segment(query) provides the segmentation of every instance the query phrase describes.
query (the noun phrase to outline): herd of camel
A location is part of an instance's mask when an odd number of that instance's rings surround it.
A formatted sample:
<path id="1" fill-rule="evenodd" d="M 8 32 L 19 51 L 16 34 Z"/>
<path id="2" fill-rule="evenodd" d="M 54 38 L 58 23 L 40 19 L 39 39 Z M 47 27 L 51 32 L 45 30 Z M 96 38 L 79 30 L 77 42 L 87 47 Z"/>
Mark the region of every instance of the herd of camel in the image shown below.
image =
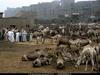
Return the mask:
<path id="1" fill-rule="evenodd" d="M 77 68 L 82 64 L 85 64 L 85 69 L 83 70 L 87 71 L 88 69 L 88 67 L 86 66 L 90 65 L 91 62 L 92 66 L 91 67 L 92 71 L 97 70 L 95 71 L 99 71 L 99 66 L 98 68 L 99 62 L 100 46 L 98 39 L 99 40 L 99 35 L 100 33 L 98 32 L 99 30 L 94 29 L 90 29 L 90 31 L 88 31 L 88 38 L 78 37 L 76 37 L 76 36 L 72 38 L 71 36 L 71 38 L 66 36 L 67 37 L 59 37 L 61 38 L 57 39 L 56 46 L 55 48 L 46 48 L 48 47 L 41 49 L 37 49 L 32 51 L 28 53 L 23 55 L 21 58 L 22 61 L 32 61 L 33 67 L 40 67 L 46 65 L 52 65 L 54 63 L 57 69 L 64 69 L 66 66 L 66 62 L 70 62 L 69 63 L 73 62 L 74 67 Z M 92 39 L 95 38 L 96 36 L 97 40 L 95 41 Z"/>

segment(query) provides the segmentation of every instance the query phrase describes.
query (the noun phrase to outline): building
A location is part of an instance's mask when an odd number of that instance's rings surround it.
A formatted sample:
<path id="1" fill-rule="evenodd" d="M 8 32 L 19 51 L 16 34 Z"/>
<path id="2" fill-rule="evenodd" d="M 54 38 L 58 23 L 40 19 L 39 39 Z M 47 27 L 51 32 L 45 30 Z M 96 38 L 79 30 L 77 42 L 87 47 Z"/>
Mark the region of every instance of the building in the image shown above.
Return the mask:
<path id="1" fill-rule="evenodd" d="M 57 18 L 58 14 L 59 14 L 58 11 L 60 6 L 59 1 L 55 1 L 51 2 L 39 3 L 37 6 L 37 12 L 36 10 L 37 14 L 37 17 L 35 18 L 45 20 L 50 20 L 56 18 Z"/>
<path id="2" fill-rule="evenodd" d="M 93 14 L 96 18 L 96 19 L 100 21 L 100 0 L 96 0 L 98 1 L 95 1 L 94 6 L 94 8 L 93 11 L 94 9 Z"/>
<path id="3" fill-rule="evenodd" d="M 61 6 L 63 13 L 64 14 L 68 14 L 69 16 L 73 13 L 73 9 L 75 1 L 76 0 L 61 0 Z"/>
<path id="4" fill-rule="evenodd" d="M 88 18 L 90 18 L 92 11 L 92 1 L 80 1 L 82 2 L 78 2 L 74 5 L 76 5 L 75 9 L 76 7 L 76 12 L 79 13 L 81 23 L 83 21 L 87 22 L 85 21 L 88 21 Z"/>
<path id="5" fill-rule="evenodd" d="M 71 8 L 72 10 L 72 7 L 73 3 L 74 5 L 74 0 L 57 0 L 55 1 L 42 3 L 30 5 L 31 6 L 25 6 L 21 8 L 8 8 L 5 12 L 5 17 L 21 17 L 19 16 L 23 17 L 21 16 L 26 17 L 24 16 L 29 17 L 33 17 L 37 19 L 40 19 L 49 20 L 57 18 L 59 15 L 63 15 L 68 14 L 69 16 L 72 12 Z M 28 13 L 28 16 L 25 16 L 27 15 Z M 25 15 L 23 15 L 24 13 Z"/>
<path id="6" fill-rule="evenodd" d="M 15 17 L 28 18 L 32 18 L 40 20 L 48 20 L 61 19 L 65 20 L 66 18 L 69 19 L 69 18 L 73 19 L 73 13 L 76 16 L 75 14 L 79 14 L 77 15 L 79 20 L 79 21 L 76 22 L 89 22 L 92 18 L 92 20 L 95 19 L 93 20 L 98 19 L 100 19 L 100 8 L 99 10 L 100 4 L 100 0 L 92 1 L 82 1 L 75 3 L 75 0 L 54 0 L 56 1 L 42 3 L 30 5 L 31 6 L 24 6 L 21 8 L 8 8 L 5 12 L 5 17 Z"/>

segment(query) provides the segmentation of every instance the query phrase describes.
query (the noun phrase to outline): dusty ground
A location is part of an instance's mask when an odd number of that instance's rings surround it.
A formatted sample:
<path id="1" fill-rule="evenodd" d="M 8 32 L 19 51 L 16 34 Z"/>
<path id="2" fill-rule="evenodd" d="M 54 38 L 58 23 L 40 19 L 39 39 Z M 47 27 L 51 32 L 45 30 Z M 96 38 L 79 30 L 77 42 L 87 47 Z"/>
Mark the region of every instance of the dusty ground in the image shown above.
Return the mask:
<path id="1" fill-rule="evenodd" d="M 29 52 L 38 48 L 51 47 L 49 48 L 55 47 L 55 45 L 51 45 L 48 41 L 43 45 L 43 44 L 36 45 L 34 42 L 33 40 L 33 42 L 17 43 L 15 43 L 13 48 L 10 48 L 8 47 L 8 43 L 6 42 L 0 42 L 0 73 L 76 73 L 80 72 L 85 73 L 83 72 L 87 73 L 84 71 L 84 65 L 80 66 L 79 69 L 74 68 L 74 65 L 66 65 L 65 69 L 63 70 L 57 70 L 54 65 L 44 66 L 40 68 L 33 68 L 32 66 L 32 62 L 26 61 L 28 62 L 23 62 L 21 61 L 21 57 L 22 55 L 27 53 L 28 52 Z M 91 72 L 91 66 L 88 66 L 88 72 Z"/>

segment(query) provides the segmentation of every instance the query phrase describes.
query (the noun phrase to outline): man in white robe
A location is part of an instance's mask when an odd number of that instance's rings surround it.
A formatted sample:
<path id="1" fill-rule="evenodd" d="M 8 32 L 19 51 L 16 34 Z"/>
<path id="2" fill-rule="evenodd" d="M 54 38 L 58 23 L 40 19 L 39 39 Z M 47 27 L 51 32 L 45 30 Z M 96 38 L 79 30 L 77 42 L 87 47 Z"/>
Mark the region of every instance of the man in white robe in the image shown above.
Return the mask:
<path id="1" fill-rule="evenodd" d="M 14 32 L 11 30 L 9 30 L 7 34 L 8 38 L 9 45 L 10 49 L 13 45 L 14 41 Z"/>

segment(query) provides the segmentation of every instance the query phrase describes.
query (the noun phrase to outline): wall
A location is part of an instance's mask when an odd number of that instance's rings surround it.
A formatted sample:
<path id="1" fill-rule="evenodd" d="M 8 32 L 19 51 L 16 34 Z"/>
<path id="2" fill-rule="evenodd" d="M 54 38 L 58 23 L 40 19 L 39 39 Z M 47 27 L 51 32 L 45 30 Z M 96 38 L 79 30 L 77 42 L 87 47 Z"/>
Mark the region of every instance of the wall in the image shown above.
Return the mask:
<path id="1" fill-rule="evenodd" d="M 6 27 L 10 27 L 10 25 L 14 25 L 18 28 L 24 27 L 25 29 L 26 25 L 28 25 L 32 26 L 34 23 L 34 19 L 28 18 L 14 18 L 10 17 L 12 18 L 1 18 L 0 21 L 0 28 Z"/>

